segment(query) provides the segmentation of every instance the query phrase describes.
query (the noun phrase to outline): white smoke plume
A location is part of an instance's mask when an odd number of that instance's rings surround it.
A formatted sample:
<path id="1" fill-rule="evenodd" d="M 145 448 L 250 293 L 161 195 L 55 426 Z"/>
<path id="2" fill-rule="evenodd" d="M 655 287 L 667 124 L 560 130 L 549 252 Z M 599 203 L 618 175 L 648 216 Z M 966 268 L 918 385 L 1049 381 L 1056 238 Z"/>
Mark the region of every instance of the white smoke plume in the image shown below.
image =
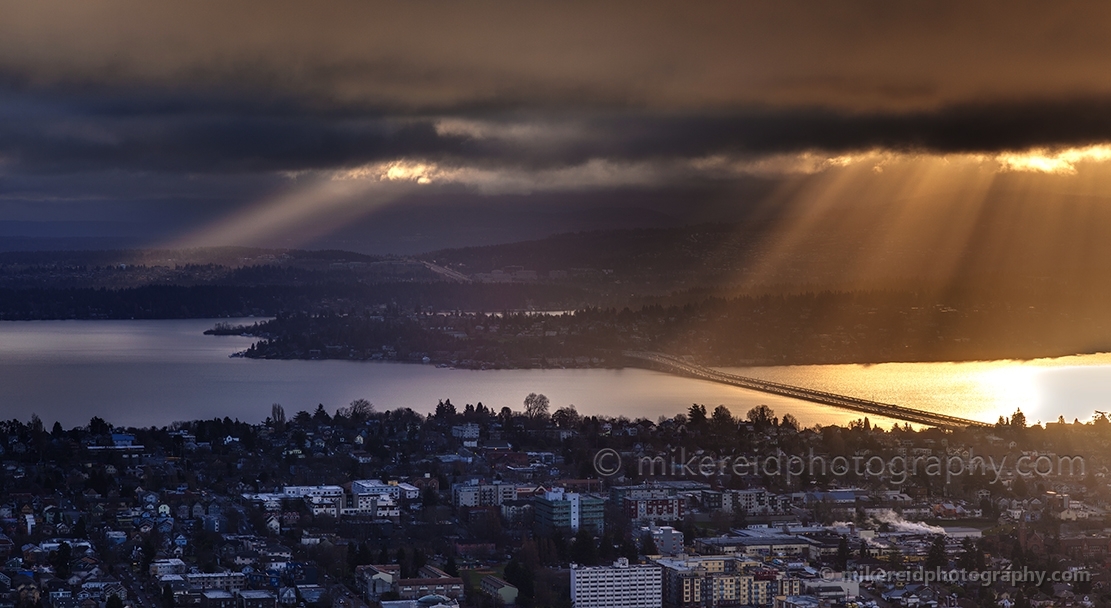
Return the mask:
<path id="1" fill-rule="evenodd" d="M 902 518 L 892 510 L 888 509 L 877 512 L 871 517 L 879 523 L 887 523 L 893 531 L 899 533 L 926 534 L 944 534 L 945 532 L 943 528 L 936 526 L 931 526 L 922 522 L 912 522 Z"/>

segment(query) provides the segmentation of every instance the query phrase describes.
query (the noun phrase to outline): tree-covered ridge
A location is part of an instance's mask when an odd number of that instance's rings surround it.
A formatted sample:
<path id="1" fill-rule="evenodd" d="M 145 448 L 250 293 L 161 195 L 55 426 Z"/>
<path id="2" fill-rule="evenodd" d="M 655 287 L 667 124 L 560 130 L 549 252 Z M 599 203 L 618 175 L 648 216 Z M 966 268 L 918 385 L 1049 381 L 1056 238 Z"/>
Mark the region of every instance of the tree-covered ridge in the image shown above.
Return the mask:
<path id="1" fill-rule="evenodd" d="M 1079 306 L 1069 311 L 1003 302 L 968 302 L 955 298 L 943 300 L 932 294 L 909 292 L 827 292 L 712 299 L 682 306 L 647 305 L 638 309 L 588 308 L 560 314 L 433 312 L 386 305 L 371 309 L 339 308 L 317 314 L 283 314 L 271 321 L 232 331 L 262 338 L 245 355 L 260 358 L 321 358 L 423 360 L 471 367 L 622 366 L 621 350 L 650 350 L 691 357 L 710 365 L 820 364 L 902 361 L 947 361 L 1037 357 L 1099 351 L 1111 347 L 1111 323 L 1095 321 L 1079 326 L 1073 321 L 1085 312 Z"/>

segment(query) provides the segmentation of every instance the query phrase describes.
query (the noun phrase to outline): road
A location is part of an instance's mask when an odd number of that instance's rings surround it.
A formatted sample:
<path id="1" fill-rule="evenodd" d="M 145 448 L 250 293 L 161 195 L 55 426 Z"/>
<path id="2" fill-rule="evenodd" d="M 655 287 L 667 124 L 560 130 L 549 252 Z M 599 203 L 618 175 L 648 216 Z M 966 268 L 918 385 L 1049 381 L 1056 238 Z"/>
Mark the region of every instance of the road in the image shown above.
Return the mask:
<path id="1" fill-rule="evenodd" d="M 447 279 L 463 283 L 471 283 L 472 279 L 466 275 L 457 271 L 426 261 L 420 261 L 424 266 L 433 272 Z"/>

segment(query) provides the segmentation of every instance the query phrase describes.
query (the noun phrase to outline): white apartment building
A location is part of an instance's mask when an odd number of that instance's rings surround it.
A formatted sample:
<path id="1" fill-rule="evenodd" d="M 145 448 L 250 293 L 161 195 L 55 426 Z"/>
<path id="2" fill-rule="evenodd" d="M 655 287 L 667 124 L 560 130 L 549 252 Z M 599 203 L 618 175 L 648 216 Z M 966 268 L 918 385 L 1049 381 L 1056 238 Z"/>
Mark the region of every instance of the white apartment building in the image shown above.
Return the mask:
<path id="1" fill-rule="evenodd" d="M 343 495 L 338 496 L 323 496 L 309 495 L 304 498 L 310 510 L 314 516 L 326 515 L 334 517 L 338 517 L 343 503 Z"/>
<path id="2" fill-rule="evenodd" d="M 386 494 L 354 495 L 353 506 L 345 507 L 340 510 L 340 515 L 346 516 L 357 515 L 372 516 L 380 518 L 392 518 L 400 516 L 400 509 L 395 499 Z"/>
<path id="3" fill-rule="evenodd" d="M 402 492 L 401 488 L 397 485 L 393 485 L 385 483 L 377 479 L 359 480 L 352 481 L 351 488 L 351 492 L 355 497 L 386 495 L 390 496 L 393 500 L 400 500 Z"/>
<path id="4" fill-rule="evenodd" d="M 676 555 L 684 552 L 684 537 L 682 533 L 670 526 L 651 526 L 641 528 L 641 535 L 650 535 L 656 547 L 657 551 L 660 555 Z"/>
<path id="5" fill-rule="evenodd" d="M 420 489 L 410 484 L 401 482 L 383 482 L 377 479 L 369 480 L 356 480 L 351 483 L 351 493 L 357 497 L 365 495 L 377 495 L 386 494 L 396 501 L 405 500 L 414 500 L 420 498 Z"/>
<path id="6" fill-rule="evenodd" d="M 403 482 L 396 485 L 401 491 L 401 496 L 406 500 L 415 500 L 420 498 L 421 494 L 420 488 L 408 483 Z"/>
<path id="7" fill-rule="evenodd" d="M 458 438 L 465 440 L 477 440 L 480 436 L 480 426 L 475 423 L 467 423 L 460 425 L 456 425 L 452 427 L 452 436 Z"/>
<path id="8" fill-rule="evenodd" d="M 322 485 L 318 486 L 286 486 L 282 489 L 286 497 L 295 498 L 313 497 L 342 498 L 344 494 L 344 490 L 341 486 L 329 485 Z"/>
<path id="9" fill-rule="evenodd" d="M 790 496 L 772 494 L 763 489 L 751 489 L 747 490 L 736 490 L 724 492 L 722 509 L 728 512 L 734 512 L 739 509 L 749 514 L 763 514 L 786 511 L 790 505 Z"/>
<path id="10" fill-rule="evenodd" d="M 166 575 L 180 575 L 186 573 L 187 569 L 186 564 L 180 559 L 174 557 L 169 559 L 157 559 L 152 561 L 149 568 L 149 574 L 153 577 L 159 578 Z"/>
<path id="11" fill-rule="evenodd" d="M 583 567 L 572 565 L 571 572 L 571 598 L 573 608 L 663 608 L 662 568 L 653 564 L 641 565 L 630 565 L 627 559 L 621 557 L 611 566 Z"/>
<path id="12" fill-rule="evenodd" d="M 483 484 L 473 483 L 465 483 L 453 485 L 453 501 L 456 507 L 499 506 L 505 501 L 516 500 L 518 487 L 514 484 L 492 483 Z"/>

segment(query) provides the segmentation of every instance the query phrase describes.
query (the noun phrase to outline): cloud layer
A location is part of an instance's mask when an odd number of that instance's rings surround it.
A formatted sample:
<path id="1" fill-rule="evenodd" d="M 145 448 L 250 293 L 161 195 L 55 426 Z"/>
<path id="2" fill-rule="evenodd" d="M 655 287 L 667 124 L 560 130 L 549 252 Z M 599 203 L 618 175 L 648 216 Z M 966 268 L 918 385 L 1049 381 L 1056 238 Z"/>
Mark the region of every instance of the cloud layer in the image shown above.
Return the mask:
<path id="1" fill-rule="evenodd" d="M 1101 96 L 1111 93 L 1106 77 L 1111 44 L 1104 32 L 1111 8 L 1095 0 L 1058 2 L 959 0 L 891 2 L 864 0 L 817 4 L 800 0 L 684 3 L 657 0 L 600 3 L 581 0 L 557 3 L 489 1 L 471 3 L 340 0 L 323 5 L 288 0 L 151 4 L 121 0 L 78 4 L 49 0 L 35 3 L 4 2 L 0 33 L 0 70 L 12 80 L 36 86 L 68 84 L 228 90 L 299 98 L 321 105 L 386 108 L 423 113 L 473 107 L 596 105 L 663 109 L 728 108 L 739 104 L 831 106 L 855 110 L 923 109 L 985 100 Z"/>
<path id="2" fill-rule="evenodd" d="M 292 176 L 316 179 L 374 173 L 382 167 L 425 167 L 413 180 L 454 183 L 487 194 L 541 190 L 596 191 L 613 188 L 731 189 L 739 178 L 774 179 L 835 169 L 853 161 L 875 164 L 890 155 L 981 158 L 994 170 L 1075 173 L 1086 163 L 1109 160 L 1098 152 L 1111 138 L 1111 41 L 1105 34 L 1111 6 L 1101 2 L 968 1 L 896 2 L 874 0 L 822 3 L 791 0 L 686 4 L 671 2 L 416 2 L 340 0 L 322 5 L 288 0 L 157 4 L 115 0 L 78 4 L 47 0 L 34 3 L 0 1 L 0 220 L 32 217 L 32 205 L 84 197 L 90 201 L 196 199 L 233 209 L 275 195 Z"/>
<path id="3" fill-rule="evenodd" d="M 985 153 L 1024 151 L 1033 148 L 1080 147 L 1111 141 L 1111 100 L 1090 99 L 953 106 L 927 111 L 896 113 L 850 113 L 823 108 L 743 108 L 706 114 L 641 112 L 555 112 L 451 118 L 317 112 L 310 109 L 243 100 L 223 103 L 207 99 L 188 101 L 177 99 L 106 101 L 96 96 L 69 95 L 64 99 L 42 94 L 9 93 L 0 99 L 0 157 L 8 167 L 22 172 L 49 173 L 108 170 L 202 173 L 289 172 L 357 167 L 369 163 L 406 159 L 491 168 L 550 170 L 599 162 L 632 163 L 704 159 L 719 156 L 755 159 L 770 155 L 816 151 L 835 154 L 876 149 L 917 153 Z"/>
<path id="4" fill-rule="evenodd" d="M 552 168 L 603 159 L 618 161 L 792 152 L 884 149 L 947 152 L 993 151 L 1099 143 L 1111 139 L 1111 41 L 1099 26 L 1111 17 L 1111 7 L 1099 2 L 1030 3 L 1026 2 L 712 2 L 693 7 L 670 2 L 471 3 L 375 2 L 361 0 L 315 5 L 297 2 L 83 3 L 4 3 L 0 31 L 0 157 L 34 172 L 114 168 L 165 171 L 286 171 L 354 165 L 408 157 Z"/>

